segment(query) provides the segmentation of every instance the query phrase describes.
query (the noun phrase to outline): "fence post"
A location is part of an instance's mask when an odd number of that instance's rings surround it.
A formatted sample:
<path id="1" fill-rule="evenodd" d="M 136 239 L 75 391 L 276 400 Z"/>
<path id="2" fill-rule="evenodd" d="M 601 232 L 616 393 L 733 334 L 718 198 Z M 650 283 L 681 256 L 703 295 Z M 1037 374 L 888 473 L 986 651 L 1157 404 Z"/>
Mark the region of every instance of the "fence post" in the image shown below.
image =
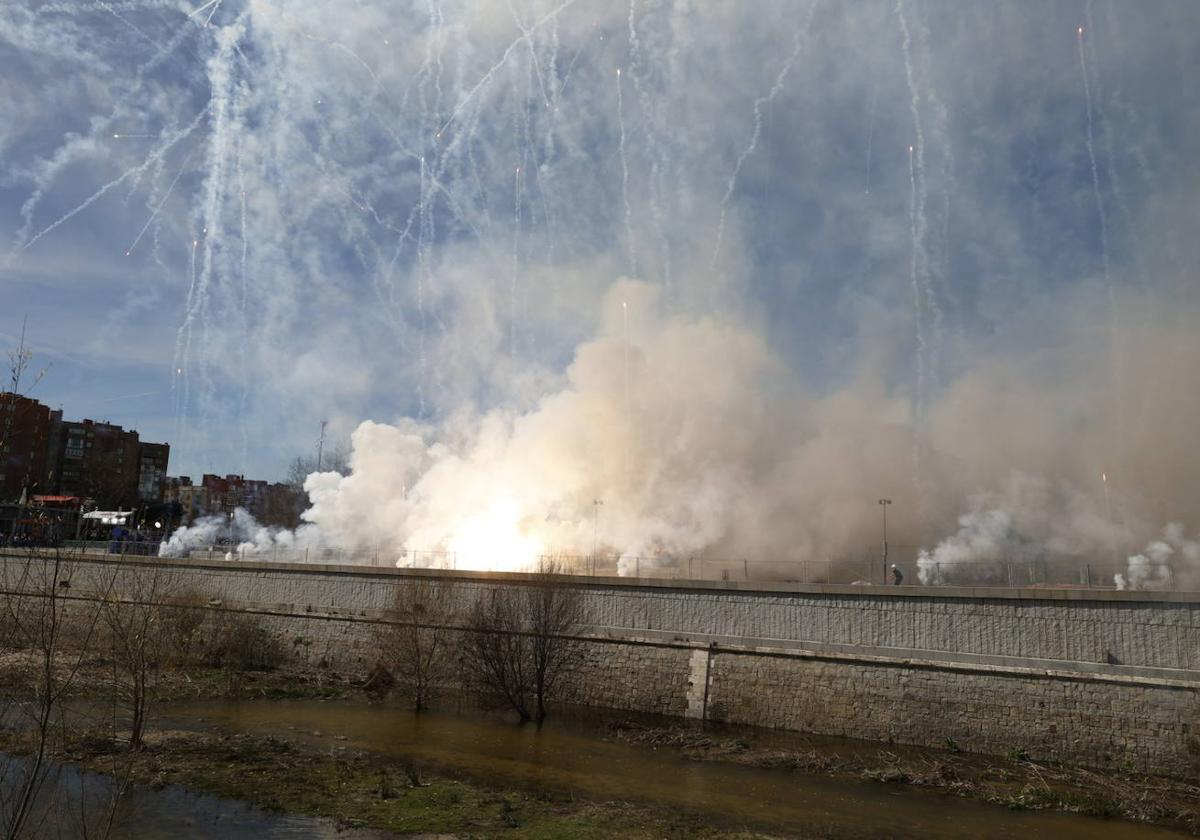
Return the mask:
<path id="1" fill-rule="evenodd" d="M 304 562 L 307 563 L 309 558 L 309 549 L 306 545 L 305 549 L 304 558 Z"/>
<path id="2" fill-rule="evenodd" d="M 1168 578 L 1169 588 L 1171 591 L 1175 591 L 1175 583 L 1174 579 L 1173 570 L 1170 564 L 1165 564 L 1166 566 Z"/>
<path id="3" fill-rule="evenodd" d="M 748 559 L 744 559 L 743 561 L 744 565 L 744 575 L 746 580 L 749 580 L 748 569 Z"/>
<path id="4" fill-rule="evenodd" d="M 1008 586 L 1012 589 L 1013 585 L 1012 566 L 1011 559 L 1006 560 L 1007 572 L 1007 576 Z"/>

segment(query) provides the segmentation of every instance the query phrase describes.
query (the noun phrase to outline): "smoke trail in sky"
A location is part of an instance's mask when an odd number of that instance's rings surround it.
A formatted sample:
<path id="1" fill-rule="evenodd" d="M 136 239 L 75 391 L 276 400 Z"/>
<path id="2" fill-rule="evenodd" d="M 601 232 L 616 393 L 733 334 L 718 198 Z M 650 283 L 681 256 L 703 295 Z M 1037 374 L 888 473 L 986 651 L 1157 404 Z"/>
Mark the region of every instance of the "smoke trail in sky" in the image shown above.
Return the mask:
<path id="1" fill-rule="evenodd" d="M 0 4 L 0 210 L 6 280 L 30 306 L 60 312 L 50 344 L 84 340 L 129 393 L 169 392 L 172 401 L 125 420 L 145 435 L 171 436 L 173 466 L 186 473 L 232 466 L 270 477 L 308 446 L 320 419 L 342 436 L 360 427 L 353 472 L 312 477 L 309 538 L 334 547 L 373 539 L 395 550 L 479 550 L 495 532 L 514 547 L 590 548 L 596 500 L 604 501 L 600 547 L 627 557 L 742 554 L 858 563 L 875 548 L 875 498 L 893 497 L 888 538 L 902 563 L 960 534 L 967 553 L 986 553 L 989 522 L 1021 545 L 1051 538 L 1066 553 L 1090 547 L 1095 514 L 1104 555 L 1134 556 L 1172 520 L 1193 534 L 1199 468 L 1190 433 L 1200 414 L 1186 387 L 1196 363 L 1197 251 L 1190 235 L 1200 169 L 1189 129 L 1200 110 L 1200 91 L 1163 89 L 1195 71 L 1188 34 L 1200 26 L 1200 6 L 1166 4 L 1093 33 L 1085 0 L 1041 8 L 1015 2 L 967 3 L 943 14 L 913 0 L 796 4 L 773 0 L 753 9 L 735 1 L 586 4 L 577 0 L 427 1 L 407 16 L 375 0 L 333 6 L 300 1 Z M 1047 487 L 1037 502 L 1008 495 L 1014 471 Z M 1088 134 L 1062 119 L 1062 102 L 1079 102 L 1081 80 Z M 1094 476 L 1119 476 L 1110 516 Z M 1035 512 L 1041 503 L 1065 524 L 1062 534 Z M 68 312 L 58 305 L 65 288 L 79 299 Z M 1073 56 L 1063 41 L 1082 22 Z"/>

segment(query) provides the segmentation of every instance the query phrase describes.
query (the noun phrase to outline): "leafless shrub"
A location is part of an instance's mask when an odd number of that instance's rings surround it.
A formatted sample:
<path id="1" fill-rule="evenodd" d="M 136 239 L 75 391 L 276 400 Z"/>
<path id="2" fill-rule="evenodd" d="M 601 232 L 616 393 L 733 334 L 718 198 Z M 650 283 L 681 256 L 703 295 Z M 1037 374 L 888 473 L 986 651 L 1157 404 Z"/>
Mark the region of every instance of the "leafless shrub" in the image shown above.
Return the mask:
<path id="1" fill-rule="evenodd" d="M 202 640 L 202 632 L 208 616 L 205 597 L 195 590 L 188 589 L 167 597 L 162 612 L 162 629 L 170 651 L 172 660 L 176 664 L 188 664 L 192 662 L 199 644 Z"/>
<path id="2" fill-rule="evenodd" d="M 392 623 L 382 625 L 376 636 L 381 664 L 390 674 L 395 686 L 406 694 L 415 711 L 424 711 L 437 687 L 446 683 L 452 671 L 449 625 L 454 618 L 449 603 L 449 594 L 444 584 L 429 579 L 417 578 L 399 588 L 394 599 Z"/>
<path id="3" fill-rule="evenodd" d="M 92 655 L 91 645 L 102 612 L 97 600 L 72 597 L 69 585 L 75 569 L 59 552 L 30 552 L 27 557 L 4 559 L 0 604 L 4 617 L 1 644 L 9 662 L 7 692 L 0 702 L 0 722 L 22 731 L 27 758 L 0 764 L 0 829 L 6 837 L 24 836 L 37 828 L 53 807 L 52 797 L 46 797 L 57 767 L 50 759 L 68 733 L 65 704 L 86 660 Z"/>
<path id="4" fill-rule="evenodd" d="M 108 598 L 103 602 L 102 616 L 108 635 L 110 660 L 112 664 L 114 699 L 124 707 L 130 718 L 129 746 L 132 751 L 141 749 L 151 694 L 170 650 L 169 637 L 164 628 L 164 616 L 170 608 L 163 605 L 165 593 L 170 591 L 173 577 L 169 571 L 158 567 L 134 567 L 125 570 L 120 595 Z"/>
<path id="5" fill-rule="evenodd" d="M 284 651 L 281 643 L 256 616 L 224 613 L 222 622 L 215 629 L 207 655 L 208 664 L 233 671 L 269 671 L 279 667 L 284 661 Z"/>
<path id="6" fill-rule="evenodd" d="M 546 562 L 528 585 L 497 587 L 482 594 L 472 606 L 468 618 L 467 668 L 485 697 L 512 708 L 524 722 L 533 719 L 540 723 L 547 715 L 547 703 L 555 694 L 564 676 L 580 656 L 580 644 L 573 637 L 583 618 L 583 603 L 579 593 L 570 583 L 559 579 L 559 568 L 554 562 Z"/>

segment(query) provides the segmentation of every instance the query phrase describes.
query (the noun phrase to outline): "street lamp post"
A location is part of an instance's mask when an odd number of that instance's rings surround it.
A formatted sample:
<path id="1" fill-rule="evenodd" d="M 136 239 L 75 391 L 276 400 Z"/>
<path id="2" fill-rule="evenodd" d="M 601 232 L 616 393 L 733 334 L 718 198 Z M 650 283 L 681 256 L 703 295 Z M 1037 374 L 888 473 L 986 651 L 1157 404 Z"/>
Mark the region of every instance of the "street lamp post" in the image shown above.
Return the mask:
<path id="1" fill-rule="evenodd" d="M 893 503 L 891 499 L 882 498 L 877 501 L 882 509 L 882 520 L 883 524 L 882 541 L 882 583 L 886 586 L 887 580 L 888 543 L 886 530 L 887 522 L 886 512 L 888 506 Z"/>
<path id="2" fill-rule="evenodd" d="M 599 507 L 604 503 L 599 499 L 594 499 L 593 504 L 594 512 L 592 558 L 592 569 L 593 577 L 595 574 L 598 526 L 598 517 Z"/>

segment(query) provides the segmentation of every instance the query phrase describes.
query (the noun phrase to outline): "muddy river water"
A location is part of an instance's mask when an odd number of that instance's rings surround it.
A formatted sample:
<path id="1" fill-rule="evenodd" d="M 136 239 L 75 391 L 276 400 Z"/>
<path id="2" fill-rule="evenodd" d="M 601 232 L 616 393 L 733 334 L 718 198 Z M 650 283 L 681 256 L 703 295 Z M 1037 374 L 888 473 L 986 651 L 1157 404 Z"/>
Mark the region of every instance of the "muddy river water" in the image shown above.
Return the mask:
<path id="1" fill-rule="evenodd" d="M 854 837 L 1123 838 L 1175 837 L 1175 832 L 1142 825 L 1053 812 L 1013 811 L 940 793 L 872 782 L 830 778 L 816 774 L 689 760 L 673 750 L 625 744 L 604 737 L 602 728 L 584 719 L 553 718 L 540 728 L 473 713 L 426 713 L 419 716 L 392 706 L 350 702 L 266 701 L 206 701 L 159 708 L 164 727 L 282 736 L 294 740 L 406 757 L 464 779 L 569 792 L 582 798 L 640 801 L 680 808 L 723 824 L 791 833 Z M 844 741 L 837 749 L 842 752 L 865 747 Z M 799 736 L 778 735 L 798 747 Z"/>

